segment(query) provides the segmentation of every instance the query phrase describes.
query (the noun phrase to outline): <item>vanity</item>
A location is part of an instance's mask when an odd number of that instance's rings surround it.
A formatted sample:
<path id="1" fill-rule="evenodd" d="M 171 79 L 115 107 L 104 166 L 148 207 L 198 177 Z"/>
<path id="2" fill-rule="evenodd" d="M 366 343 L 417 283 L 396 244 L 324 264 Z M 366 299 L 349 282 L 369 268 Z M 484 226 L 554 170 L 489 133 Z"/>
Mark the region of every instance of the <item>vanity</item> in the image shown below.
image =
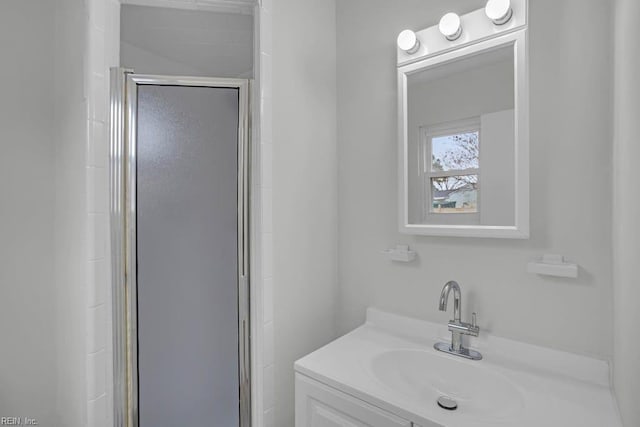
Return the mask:
<path id="1" fill-rule="evenodd" d="M 482 360 L 472 360 L 438 351 L 433 346 L 440 342 L 450 342 L 451 335 L 446 325 L 408 318 L 368 308 L 365 324 L 295 363 L 295 427 L 337 427 L 354 426 L 387 427 L 622 427 L 609 381 L 609 366 L 607 362 L 502 338 L 483 332 L 477 337 L 468 337 L 467 345 L 482 354 Z M 457 404 L 455 411 L 438 406 L 438 398 L 445 396 Z"/>

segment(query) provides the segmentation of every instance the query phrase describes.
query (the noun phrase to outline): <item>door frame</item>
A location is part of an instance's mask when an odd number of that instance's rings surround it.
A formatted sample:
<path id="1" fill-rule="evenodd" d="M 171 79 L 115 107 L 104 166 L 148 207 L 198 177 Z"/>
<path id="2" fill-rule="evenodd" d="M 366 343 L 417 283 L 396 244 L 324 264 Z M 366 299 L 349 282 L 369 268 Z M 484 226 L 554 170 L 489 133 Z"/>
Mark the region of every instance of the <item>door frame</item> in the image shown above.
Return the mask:
<path id="1" fill-rule="evenodd" d="M 237 199 L 238 225 L 238 278 L 239 384 L 239 403 L 240 427 L 251 427 L 251 359 L 250 332 L 250 211 L 250 103 L 251 81 L 246 79 L 217 78 L 134 74 L 132 70 L 114 67 L 111 71 L 110 102 L 110 201 L 112 281 L 113 385 L 114 427 L 139 427 L 137 350 L 136 193 L 137 112 L 137 85 L 151 85 L 235 88 L 239 93 L 238 147 L 238 195 Z"/>

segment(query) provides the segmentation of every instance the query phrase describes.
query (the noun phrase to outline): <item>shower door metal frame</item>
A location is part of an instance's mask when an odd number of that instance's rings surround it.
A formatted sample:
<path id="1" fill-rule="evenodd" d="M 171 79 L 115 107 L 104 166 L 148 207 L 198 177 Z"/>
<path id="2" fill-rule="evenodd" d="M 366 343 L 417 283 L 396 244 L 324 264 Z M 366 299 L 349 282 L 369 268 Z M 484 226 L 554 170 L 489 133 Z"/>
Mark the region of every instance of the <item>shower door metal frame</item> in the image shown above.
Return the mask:
<path id="1" fill-rule="evenodd" d="M 155 75 L 135 75 L 131 69 L 111 68 L 110 124 L 110 197 L 113 311 L 113 381 L 114 427 L 139 427 L 138 398 L 137 334 L 136 207 L 137 85 L 151 85 L 229 88 L 239 89 L 238 146 L 238 192 L 237 196 L 238 228 L 238 272 L 237 276 L 238 292 L 238 310 L 239 411 L 240 427 L 251 427 L 251 383 L 250 366 L 251 362 L 250 343 L 249 247 L 250 135 L 250 81 L 245 79 L 213 78 Z"/>

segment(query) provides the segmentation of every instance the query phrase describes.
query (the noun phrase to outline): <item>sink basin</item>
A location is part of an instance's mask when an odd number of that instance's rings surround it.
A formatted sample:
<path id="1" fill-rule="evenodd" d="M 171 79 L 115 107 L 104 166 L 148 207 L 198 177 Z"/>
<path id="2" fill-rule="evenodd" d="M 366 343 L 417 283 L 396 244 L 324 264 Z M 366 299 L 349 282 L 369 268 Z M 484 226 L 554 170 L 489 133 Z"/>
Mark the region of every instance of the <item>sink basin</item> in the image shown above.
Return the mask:
<path id="1" fill-rule="evenodd" d="M 485 369 L 482 362 L 459 359 L 455 356 L 440 354 L 434 351 L 412 350 L 407 349 L 387 351 L 374 356 L 371 361 L 371 373 L 382 385 L 419 405 L 436 405 L 437 397 L 446 396 L 454 399 L 459 406 L 455 413 L 471 415 L 477 418 L 492 419 L 510 417 L 521 411 L 524 406 L 523 394 L 515 384 L 501 374 Z"/>
<path id="2" fill-rule="evenodd" d="M 387 415 L 399 417 L 398 423 L 391 422 L 386 416 L 382 422 L 366 421 L 357 425 L 402 425 L 452 427 L 535 427 L 548 426 L 579 427 L 622 427 L 609 380 L 609 365 L 603 361 L 497 337 L 486 331 L 479 337 L 467 339 L 471 346 L 481 348 L 484 360 L 474 361 L 437 351 L 433 348 L 434 340 L 448 336 L 444 325 L 400 316 L 370 308 L 367 312 L 367 321 L 360 327 L 297 361 L 295 365 L 297 378 L 316 382 L 347 395 L 351 403 L 365 402 Z M 445 406 L 457 406 L 456 410 L 447 410 L 437 404 L 440 396 L 452 398 L 456 404 L 444 399 L 440 403 Z"/>

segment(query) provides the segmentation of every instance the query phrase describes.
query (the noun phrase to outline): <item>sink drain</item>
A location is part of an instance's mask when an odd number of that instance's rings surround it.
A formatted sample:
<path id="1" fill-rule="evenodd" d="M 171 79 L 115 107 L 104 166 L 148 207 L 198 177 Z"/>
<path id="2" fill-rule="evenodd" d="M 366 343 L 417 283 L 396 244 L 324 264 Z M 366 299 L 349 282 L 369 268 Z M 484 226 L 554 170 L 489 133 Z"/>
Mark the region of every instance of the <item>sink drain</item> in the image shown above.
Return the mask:
<path id="1" fill-rule="evenodd" d="M 440 396 L 437 400 L 437 404 L 443 409 L 452 411 L 457 409 L 458 406 L 457 402 L 453 399 L 449 397 L 445 396 Z"/>

